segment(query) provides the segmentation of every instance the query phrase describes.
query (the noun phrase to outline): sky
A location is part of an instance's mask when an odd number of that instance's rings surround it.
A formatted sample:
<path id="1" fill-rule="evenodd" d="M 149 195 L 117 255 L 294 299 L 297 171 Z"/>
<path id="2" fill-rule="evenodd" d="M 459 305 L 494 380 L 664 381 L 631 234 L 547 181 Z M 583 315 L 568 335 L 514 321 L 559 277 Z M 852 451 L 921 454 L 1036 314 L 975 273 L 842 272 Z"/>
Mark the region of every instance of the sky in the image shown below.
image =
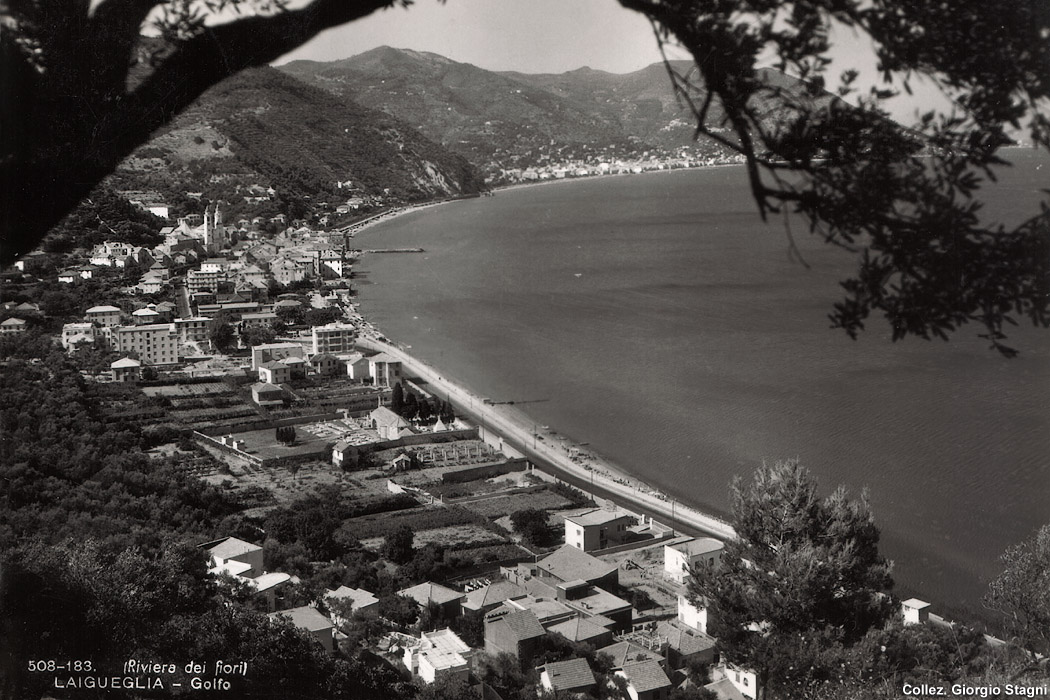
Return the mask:
<path id="1" fill-rule="evenodd" d="M 652 29 L 646 17 L 621 7 L 615 0 L 446 0 L 416 0 L 412 7 L 381 10 L 366 18 L 322 33 L 310 42 L 278 60 L 277 64 L 299 59 L 331 61 L 349 57 L 382 45 L 427 51 L 489 70 L 531 73 L 560 73 L 585 66 L 614 73 L 629 73 L 662 60 Z M 874 58 L 864 41 L 850 31 L 832 33 L 833 76 L 840 72 L 837 67 L 859 67 L 866 86 L 878 81 Z M 916 96 L 901 98 L 886 106 L 901 122 L 911 122 L 917 109 L 933 106 L 946 107 L 948 102 L 930 85 L 912 81 Z M 684 52 L 669 52 L 670 58 L 689 58 Z"/>

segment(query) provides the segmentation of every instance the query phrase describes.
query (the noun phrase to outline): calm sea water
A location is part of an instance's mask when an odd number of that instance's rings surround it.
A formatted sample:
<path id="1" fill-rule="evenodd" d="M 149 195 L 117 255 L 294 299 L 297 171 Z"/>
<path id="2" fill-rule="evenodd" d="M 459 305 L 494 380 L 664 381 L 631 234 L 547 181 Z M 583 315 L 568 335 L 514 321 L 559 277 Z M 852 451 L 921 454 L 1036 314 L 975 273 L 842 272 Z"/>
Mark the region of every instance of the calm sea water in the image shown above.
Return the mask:
<path id="1" fill-rule="evenodd" d="M 731 478 L 748 475 L 763 460 L 798 457 L 818 478 L 825 492 L 842 483 L 855 494 L 866 487 L 883 533 L 883 551 L 895 560 L 898 589 L 943 604 L 975 604 L 997 570 L 999 553 L 1050 520 L 1050 332 L 1023 328 L 1011 335 L 1022 357 L 1005 361 L 967 328 L 948 343 L 911 340 L 891 344 L 885 324 L 875 321 L 856 343 L 828 326 L 827 314 L 841 295 L 838 285 L 854 265 L 851 255 L 809 239 L 798 221 L 793 229 L 809 268 L 791 258 L 783 220 L 763 225 L 746 191 L 742 169 L 733 167 L 579 181 L 516 190 L 405 215 L 360 234 L 361 247 L 424 247 L 426 254 L 369 255 L 358 265 L 361 308 L 386 334 L 479 393 L 497 400 L 538 401 L 519 406 L 537 421 L 582 442 L 648 482 L 704 509 L 725 514 Z M 989 215 L 1012 222 L 1035 210 L 1035 191 L 1050 184 L 1050 159 L 1017 150 L 1014 168 L 1003 173 L 988 207 Z"/>

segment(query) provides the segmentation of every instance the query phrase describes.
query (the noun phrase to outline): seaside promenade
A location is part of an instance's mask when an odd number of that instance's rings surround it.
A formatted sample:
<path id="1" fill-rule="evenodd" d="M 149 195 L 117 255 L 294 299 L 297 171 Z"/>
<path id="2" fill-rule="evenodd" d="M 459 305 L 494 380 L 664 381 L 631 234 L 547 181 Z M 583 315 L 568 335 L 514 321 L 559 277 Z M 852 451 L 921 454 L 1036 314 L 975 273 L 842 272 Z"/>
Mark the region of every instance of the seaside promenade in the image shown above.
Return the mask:
<path id="1" fill-rule="evenodd" d="M 591 484 L 622 506 L 646 512 L 675 527 L 688 529 L 724 540 L 735 537 L 735 532 L 729 523 L 683 504 L 633 479 L 619 476 L 612 471 L 575 461 L 563 445 L 554 445 L 545 440 L 535 440 L 532 423 L 524 423 L 497 405 L 486 404 L 483 399 L 439 374 L 438 370 L 391 344 L 365 335 L 358 340 L 359 345 L 392 356 L 401 362 L 406 374 L 415 376 L 427 383 L 436 395 L 444 396 L 456 406 L 457 411 L 480 423 L 486 431 L 499 435 L 512 446 L 526 454 L 528 458 L 546 471 L 548 466 L 558 476 L 568 476 L 580 484 Z"/>

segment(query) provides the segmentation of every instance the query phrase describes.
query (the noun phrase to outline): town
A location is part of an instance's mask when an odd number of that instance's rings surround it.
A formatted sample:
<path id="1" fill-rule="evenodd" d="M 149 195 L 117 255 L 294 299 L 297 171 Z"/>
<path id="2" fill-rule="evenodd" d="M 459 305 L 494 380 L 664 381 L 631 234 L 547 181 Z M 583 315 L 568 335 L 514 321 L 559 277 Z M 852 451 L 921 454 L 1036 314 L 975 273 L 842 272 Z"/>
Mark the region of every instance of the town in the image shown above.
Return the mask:
<path id="1" fill-rule="evenodd" d="M 376 350 L 386 340 L 358 314 L 353 298 L 353 265 L 363 252 L 352 247 L 352 232 L 313 230 L 303 221 L 224 221 L 220 205 L 161 229 L 163 242 L 151 248 L 109 239 L 57 269 L 46 252 L 26 255 L 12 272 L 0 323 L 0 340 L 17 343 L 31 337 L 60 347 L 102 393 L 107 419 L 129 421 L 155 437 L 151 457 L 173 461 L 185 473 L 229 492 L 262 527 L 196 544 L 216 584 L 242 605 L 298 630 L 333 656 L 364 648 L 411 681 L 424 686 L 479 685 L 501 697 L 541 694 L 657 700 L 694 697 L 757 700 L 760 691 L 757 673 L 721 660 L 705 607 L 690 593 L 689 576 L 698 566 L 718 570 L 725 543 L 680 519 L 655 517 L 633 500 L 609 500 L 567 483 L 541 452 L 529 453 L 471 406 L 405 365 L 397 355 Z M 576 464 L 585 461 L 584 452 L 550 431 L 532 435 Z M 915 598 L 901 604 L 904 624 L 945 623 Z M 64 314 L 79 303 L 84 308 L 78 319 Z M 280 228 L 275 235 L 263 233 L 262 225 Z"/>

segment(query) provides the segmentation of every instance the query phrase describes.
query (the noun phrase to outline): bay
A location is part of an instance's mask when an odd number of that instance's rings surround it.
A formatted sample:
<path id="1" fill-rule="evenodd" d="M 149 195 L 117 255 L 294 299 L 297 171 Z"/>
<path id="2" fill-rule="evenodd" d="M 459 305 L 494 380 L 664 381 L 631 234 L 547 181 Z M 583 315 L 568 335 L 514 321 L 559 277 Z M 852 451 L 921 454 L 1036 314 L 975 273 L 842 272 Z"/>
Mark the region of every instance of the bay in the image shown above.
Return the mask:
<path id="1" fill-rule="evenodd" d="M 1009 361 L 988 349 L 975 327 L 963 329 L 948 342 L 909 339 L 892 344 L 886 324 L 874 318 L 857 342 L 829 326 L 827 315 L 854 263 L 851 254 L 816 241 L 797 220 L 790 227 L 805 264 L 792 254 L 784 220 L 760 221 L 739 166 L 582 180 L 501 191 L 496 196 L 458 202 L 407 214 L 361 232 L 356 241 L 362 248 L 423 247 L 424 254 L 366 255 L 357 266 L 360 309 L 385 334 L 484 397 L 514 402 L 536 421 L 582 442 L 644 481 L 704 510 L 726 514 L 731 479 L 748 476 L 761 461 L 797 457 L 816 475 L 824 492 L 842 483 L 855 494 L 866 488 L 883 534 L 883 551 L 894 560 L 898 592 L 934 601 L 939 612 L 975 607 L 998 566 L 999 553 L 1050 520 L 1050 334 L 1022 326 L 1010 333 L 1022 356 Z M 1029 151 L 1013 151 L 1014 168 L 1004 169 L 988 196 L 987 216 L 1012 223 L 1036 211 L 1036 191 L 1049 185 L 1050 160 Z"/>

